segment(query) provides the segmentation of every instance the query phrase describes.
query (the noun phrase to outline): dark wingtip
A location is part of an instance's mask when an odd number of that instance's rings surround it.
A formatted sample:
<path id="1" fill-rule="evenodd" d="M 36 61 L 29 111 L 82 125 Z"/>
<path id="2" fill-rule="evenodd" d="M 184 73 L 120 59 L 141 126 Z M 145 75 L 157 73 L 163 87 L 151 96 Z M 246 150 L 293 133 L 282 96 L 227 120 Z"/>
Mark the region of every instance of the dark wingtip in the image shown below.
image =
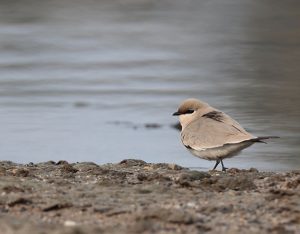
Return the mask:
<path id="1" fill-rule="evenodd" d="M 281 138 L 277 136 L 264 136 L 262 137 L 258 137 L 254 139 L 251 140 L 254 142 L 263 143 L 267 144 L 267 142 L 263 141 L 268 139 Z"/>
<path id="2" fill-rule="evenodd" d="M 267 144 L 268 143 L 262 140 L 259 139 L 255 142 Z"/>
<path id="3" fill-rule="evenodd" d="M 256 138 L 262 140 L 267 139 L 272 139 L 281 138 L 278 136 L 264 136 L 260 137 L 258 137 Z"/>

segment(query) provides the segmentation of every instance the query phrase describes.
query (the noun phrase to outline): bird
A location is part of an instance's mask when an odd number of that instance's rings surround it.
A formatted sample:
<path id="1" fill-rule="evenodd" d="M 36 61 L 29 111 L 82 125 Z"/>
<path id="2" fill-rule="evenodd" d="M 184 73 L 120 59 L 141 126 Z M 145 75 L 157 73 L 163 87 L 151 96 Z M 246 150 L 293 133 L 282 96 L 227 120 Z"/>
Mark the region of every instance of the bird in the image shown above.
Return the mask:
<path id="1" fill-rule="evenodd" d="M 213 107 L 206 103 L 194 98 L 190 98 L 183 101 L 179 106 L 177 111 L 172 116 L 179 116 L 179 121 L 181 125 L 181 140 L 184 146 L 195 156 L 203 159 L 216 161 L 215 165 L 212 170 L 215 170 L 220 162 L 222 166 L 222 172 L 229 168 L 224 167 L 223 159 L 232 157 L 237 155 L 244 149 L 256 143 L 266 143 L 265 140 L 273 138 L 280 138 L 277 136 L 268 136 L 256 137 L 248 132 L 235 120 L 225 113 Z"/>

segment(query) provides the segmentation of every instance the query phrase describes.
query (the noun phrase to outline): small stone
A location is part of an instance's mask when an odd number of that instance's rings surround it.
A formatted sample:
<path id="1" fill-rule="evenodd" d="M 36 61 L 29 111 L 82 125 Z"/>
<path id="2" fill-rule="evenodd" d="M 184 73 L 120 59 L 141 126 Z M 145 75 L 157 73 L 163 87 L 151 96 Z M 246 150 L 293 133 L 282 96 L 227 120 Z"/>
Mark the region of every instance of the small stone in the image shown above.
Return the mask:
<path id="1" fill-rule="evenodd" d="M 300 177 L 299 177 L 294 180 L 290 180 L 285 182 L 283 185 L 284 188 L 293 189 L 297 188 L 300 184 Z"/>
<path id="2" fill-rule="evenodd" d="M 56 165 L 68 165 L 69 163 L 68 162 L 64 160 L 61 160 L 57 162 Z"/>
<path id="3" fill-rule="evenodd" d="M 143 194 L 147 194 L 152 193 L 152 190 L 148 188 L 140 188 L 136 190 L 138 193 Z"/>
<path id="4" fill-rule="evenodd" d="M 67 208 L 74 206 L 70 203 L 53 203 L 55 204 L 51 204 L 43 208 L 42 210 L 45 212 L 56 210 Z"/>
<path id="5" fill-rule="evenodd" d="M 273 189 L 273 188 L 269 190 L 269 192 L 275 195 L 277 195 L 277 197 L 287 196 L 291 196 L 295 194 L 295 192 L 291 190 L 275 189 Z"/>
<path id="6" fill-rule="evenodd" d="M 180 185 L 189 187 L 190 186 L 192 185 L 189 183 L 197 180 L 202 180 L 202 179 L 211 177 L 211 175 L 206 172 L 194 171 L 189 171 L 185 173 L 182 173 L 179 177 L 177 181 Z"/>
<path id="7" fill-rule="evenodd" d="M 105 213 L 111 210 L 113 208 L 109 207 L 95 207 L 93 210 L 94 212 L 99 213 Z"/>
<path id="8" fill-rule="evenodd" d="M 122 164 L 128 166 L 142 166 L 148 163 L 144 162 L 146 161 L 135 159 L 126 159 L 122 160 L 119 164 Z"/>
<path id="9" fill-rule="evenodd" d="M 110 217 L 113 216 L 126 213 L 130 213 L 130 210 L 129 210 L 125 208 L 117 208 L 115 209 L 114 209 L 106 213 L 106 215 Z"/>
<path id="10" fill-rule="evenodd" d="M 69 173 L 75 173 L 79 170 L 75 168 L 71 165 L 69 164 L 64 164 L 61 169 L 62 172 Z"/>
<path id="11" fill-rule="evenodd" d="M 6 185 L 8 186 L 4 186 L 2 189 L 6 194 L 10 193 L 23 192 L 24 192 L 24 189 L 21 188 L 13 185 Z"/>
<path id="12" fill-rule="evenodd" d="M 148 176 L 147 178 L 146 174 L 142 173 L 140 173 L 137 175 L 137 179 L 140 181 L 144 181 L 147 180 Z"/>
<path id="13" fill-rule="evenodd" d="M 72 227 L 77 225 L 78 224 L 74 221 L 70 220 L 66 220 L 64 223 L 64 226 L 68 227 Z"/>
<path id="14" fill-rule="evenodd" d="M 188 174 L 190 176 L 191 180 L 200 180 L 204 178 L 209 178 L 212 176 L 206 172 L 199 171 L 193 170 L 191 171 L 189 171 Z"/>
<path id="15" fill-rule="evenodd" d="M 185 225 L 191 224 L 195 222 L 195 220 L 194 216 L 189 213 L 179 209 L 175 209 L 157 208 L 151 208 L 151 209 L 143 211 L 143 213 L 142 214 L 137 216 L 137 220 L 149 220 L 153 219 L 167 222 L 177 224 L 187 224 Z"/>
<path id="16" fill-rule="evenodd" d="M 27 164 L 24 166 L 30 167 L 34 167 L 35 166 L 33 162 L 31 162 Z"/>
<path id="17" fill-rule="evenodd" d="M 32 201 L 29 199 L 21 197 L 20 197 L 16 199 L 7 203 L 8 206 L 12 207 L 16 205 L 22 204 L 25 205 L 32 204 Z"/>
<path id="18" fill-rule="evenodd" d="M 172 223 L 182 224 L 186 224 L 186 225 L 194 223 L 194 219 L 192 215 L 186 212 L 178 210 L 179 211 L 172 212 L 166 220 Z"/>
<path id="19" fill-rule="evenodd" d="M 52 160 L 48 161 L 42 164 L 49 165 L 53 165 L 57 164 L 53 161 Z"/>
<path id="20" fill-rule="evenodd" d="M 259 171 L 255 168 L 251 168 L 250 167 L 249 172 L 253 172 L 258 173 Z"/>
<path id="21" fill-rule="evenodd" d="M 181 170 L 184 168 L 176 164 L 168 164 L 168 168 L 172 170 Z"/>
<path id="22" fill-rule="evenodd" d="M 29 173 L 29 170 L 22 168 L 16 168 L 12 170 L 12 174 L 15 176 L 22 177 L 27 177 Z"/>
<path id="23" fill-rule="evenodd" d="M 231 168 L 225 171 L 228 173 L 235 174 L 237 173 L 240 173 L 242 171 L 240 169 L 236 168 Z"/>

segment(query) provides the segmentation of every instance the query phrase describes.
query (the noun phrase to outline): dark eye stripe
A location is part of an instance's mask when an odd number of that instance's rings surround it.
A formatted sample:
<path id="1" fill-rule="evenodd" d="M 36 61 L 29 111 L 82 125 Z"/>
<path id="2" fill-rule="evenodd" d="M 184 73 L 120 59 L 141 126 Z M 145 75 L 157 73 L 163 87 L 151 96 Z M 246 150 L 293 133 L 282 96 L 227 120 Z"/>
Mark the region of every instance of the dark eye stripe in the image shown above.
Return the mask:
<path id="1" fill-rule="evenodd" d="M 190 114 L 194 112 L 194 110 L 192 109 L 190 109 L 186 111 L 185 114 Z"/>

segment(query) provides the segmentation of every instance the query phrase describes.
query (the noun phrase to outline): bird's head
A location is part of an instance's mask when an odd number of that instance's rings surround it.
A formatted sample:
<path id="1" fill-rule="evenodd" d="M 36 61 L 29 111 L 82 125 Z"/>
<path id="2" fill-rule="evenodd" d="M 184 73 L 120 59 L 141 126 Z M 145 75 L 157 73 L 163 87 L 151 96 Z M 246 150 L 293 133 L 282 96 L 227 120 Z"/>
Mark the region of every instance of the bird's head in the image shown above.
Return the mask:
<path id="1" fill-rule="evenodd" d="M 203 108 L 208 107 L 208 104 L 205 103 L 200 101 L 200 100 L 192 98 L 191 98 L 184 100 L 179 106 L 177 111 L 174 114 L 173 112 L 173 116 L 179 116 L 179 120 L 183 128 L 189 123 L 195 119 L 198 114 Z"/>

